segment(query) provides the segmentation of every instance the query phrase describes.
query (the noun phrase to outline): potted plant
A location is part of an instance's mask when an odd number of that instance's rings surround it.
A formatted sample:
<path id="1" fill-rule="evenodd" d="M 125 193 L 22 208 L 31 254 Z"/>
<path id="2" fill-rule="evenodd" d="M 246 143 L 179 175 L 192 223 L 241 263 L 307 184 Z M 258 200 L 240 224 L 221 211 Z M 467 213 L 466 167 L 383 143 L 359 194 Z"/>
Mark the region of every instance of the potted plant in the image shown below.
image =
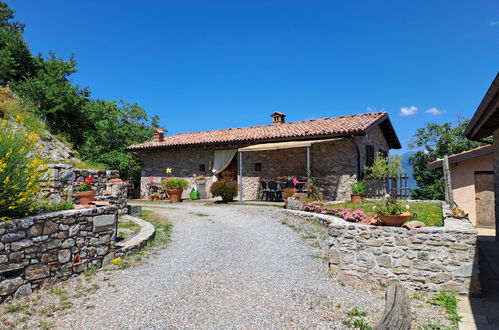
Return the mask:
<path id="1" fill-rule="evenodd" d="M 352 190 L 351 198 L 351 202 L 354 203 L 362 203 L 363 201 L 363 195 L 364 195 L 366 191 L 366 187 L 364 182 L 363 181 L 359 181 L 351 185 L 351 192 Z"/>
<path id="2" fill-rule="evenodd" d="M 215 196 L 221 196 L 223 202 L 228 202 L 232 201 L 237 194 L 238 189 L 238 185 L 236 181 L 230 178 L 226 177 L 212 184 L 210 188 L 210 192 Z"/>
<path id="3" fill-rule="evenodd" d="M 395 226 L 400 227 L 412 217 L 411 213 L 407 211 L 410 209 L 409 205 L 399 202 L 392 198 L 388 195 L 381 199 L 381 201 L 374 206 L 373 205 L 373 209 L 377 214 L 379 219 L 386 225 L 391 226 Z"/>
<path id="4" fill-rule="evenodd" d="M 159 199 L 159 193 L 157 192 L 151 192 L 149 195 L 150 200 L 153 200 L 154 201 Z"/>
<path id="5" fill-rule="evenodd" d="M 79 187 L 78 185 L 77 190 L 76 196 L 77 196 L 79 200 L 81 205 L 87 205 L 92 201 L 95 199 L 95 191 L 92 189 L 91 184 L 93 183 L 94 179 L 93 177 L 86 177 L 84 181 L 82 180 L 78 180 L 75 182 L 79 183 Z"/>
<path id="6" fill-rule="evenodd" d="M 161 187 L 167 191 L 169 197 L 171 202 L 181 202 L 182 198 L 182 194 L 183 190 L 187 188 L 189 186 L 189 182 L 187 180 L 180 178 L 168 178 L 161 181 Z"/>

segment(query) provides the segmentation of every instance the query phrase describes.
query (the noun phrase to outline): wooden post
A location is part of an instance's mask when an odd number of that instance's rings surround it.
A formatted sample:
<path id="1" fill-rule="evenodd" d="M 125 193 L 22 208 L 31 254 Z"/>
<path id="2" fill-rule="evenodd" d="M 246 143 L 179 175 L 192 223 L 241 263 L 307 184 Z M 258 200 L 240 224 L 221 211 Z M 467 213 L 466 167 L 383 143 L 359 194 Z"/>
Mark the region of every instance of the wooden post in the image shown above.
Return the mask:
<path id="1" fill-rule="evenodd" d="M 445 199 L 448 204 L 452 207 L 454 206 L 454 202 L 453 195 L 451 177 L 448 156 L 445 156 L 443 160 L 443 171 L 444 177 L 445 195 Z"/>
<path id="2" fill-rule="evenodd" d="M 395 329 L 400 330 L 407 330 L 411 329 L 412 320 L 411 307 L 411 302 L 407 293 L 403 286 L 398 282 L 393 282 L 388 288 L 386 294 L 385 310 L 381 320 L 374 328 L 374 330 L 391 330 Z"/>

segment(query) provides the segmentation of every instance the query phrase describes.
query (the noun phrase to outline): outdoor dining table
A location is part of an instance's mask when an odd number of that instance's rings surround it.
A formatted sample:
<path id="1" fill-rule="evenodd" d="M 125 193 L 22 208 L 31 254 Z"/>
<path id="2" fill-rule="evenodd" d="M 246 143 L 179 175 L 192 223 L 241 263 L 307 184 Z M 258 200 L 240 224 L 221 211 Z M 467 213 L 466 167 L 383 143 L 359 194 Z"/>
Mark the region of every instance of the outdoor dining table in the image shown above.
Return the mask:
<path id="1" fill-rule="evenodd" d="M 304 189 L 307 183 L 306 181 L 300 181 L 295 185 L 290 181 L 265 180 L 262 180 L 262 187 L 267 187 L 267 193 L 265 194 L 262 193 L 262 201 L 264 194 L 266 201 L 274 202 L 282 202 L 282 193 L 285 188 L 296 188 L 296 192 L 305 192 Z M 276 188 L 274 189 L 268 185 L 272 182 L 276 182 Z"/>

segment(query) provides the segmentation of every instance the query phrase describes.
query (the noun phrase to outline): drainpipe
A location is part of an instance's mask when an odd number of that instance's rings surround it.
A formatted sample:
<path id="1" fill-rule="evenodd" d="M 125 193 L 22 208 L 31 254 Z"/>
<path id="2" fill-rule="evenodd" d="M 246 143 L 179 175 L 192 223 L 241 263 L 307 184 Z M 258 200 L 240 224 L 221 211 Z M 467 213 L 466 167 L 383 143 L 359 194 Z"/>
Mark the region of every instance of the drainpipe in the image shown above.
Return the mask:
<path id="1" fill-rule="evenodd" d="M 357 156 L 357 180 L 360 180 L 361 178 L 361 172 L 360 155 L 360 150 L 355 140 L 353 135 L 349 137 L 350 140 L 353 144 L 355 148 Z"/>

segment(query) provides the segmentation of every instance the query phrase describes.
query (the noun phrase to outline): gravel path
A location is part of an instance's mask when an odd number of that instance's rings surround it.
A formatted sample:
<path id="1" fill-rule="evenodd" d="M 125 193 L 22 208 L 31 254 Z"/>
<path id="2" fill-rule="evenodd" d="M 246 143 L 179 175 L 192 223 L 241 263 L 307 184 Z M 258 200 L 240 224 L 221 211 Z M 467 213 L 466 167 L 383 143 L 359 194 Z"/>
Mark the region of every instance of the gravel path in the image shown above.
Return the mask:
<path id="1" fill-rule="evenodd" d="M 381 295 L 354 289 L 331 280 L 328 276 L 327 265 L 317 256 L 318 248 L 311 246 L 297 233 L 281 223 L 286 217 L 281 210 L 270 207 L 244 206 L 207 206 L 186 203 L 173 206 L 148 208 L 169 219 L 173 225 L 172 242 L 143 265 L 111 273 L 113 287 L 105 285 L 86 298 L 85 302 L 75 302 L 70 310 L 57 316 L 54 322 L 55 328 L 92 329 L 191 328 L 346 328 L 340 322 L 346 318 L 345 313 L 355 307 L 368 312 L 368 319 L 379 317 L 384 305 Z M 90 308 L 83 307 L 90 301 L 94 305 Z"/>

